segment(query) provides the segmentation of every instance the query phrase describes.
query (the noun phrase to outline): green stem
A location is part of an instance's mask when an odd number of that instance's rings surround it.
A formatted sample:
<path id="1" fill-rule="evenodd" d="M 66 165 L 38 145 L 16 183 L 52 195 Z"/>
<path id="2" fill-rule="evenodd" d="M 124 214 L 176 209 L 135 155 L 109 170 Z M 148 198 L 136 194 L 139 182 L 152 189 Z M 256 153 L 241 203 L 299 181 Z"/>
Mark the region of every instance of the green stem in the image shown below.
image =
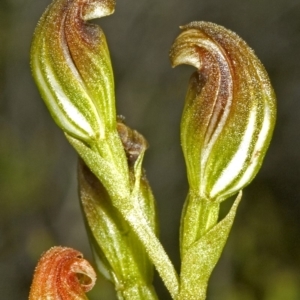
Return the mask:
<path id="1" fill-rule="evenodd" d="M 131 286 L 126 287 L 122 286 L 123 285 L 117 287 L 117 296 L 119 300 L 158 300 L 158 298 L 153 287 L 148 285 L 139 283 Z"/>
<path id="2" fill-rule="evenodd" d="M 217 224 L 220 204 L 205 199 L 201 199 L 197 193 L 190 191 L 187 197 L 182 214 L 180 234 L 180 242 L 181 260 L 182 264 L 181 269 L 183 270 L 184 266 L 185 256 L 188 251 L 196 242 L 200 240 L 202 236 L 214 226 Z M 195 295 L 192 288 L 190 294 L 188 288 L 186 288 L 186 278 L 181 278 L 179 300 L 191 299 L 204 300 L 206 299 L 207 282 L 198 286 L 197 287 L 197 295 Z"/>
<path id="3" fill-rule="evenodd" d="M 155 266 L 158 272 L 170 293 L 173 299 L 176 299 L 179 289 L 179 285 L 178 276 L 174 267 L 168 256 L 162 246 L 160 242 L 153 231 L 149 226 L 142 214 L 133 207 L 127 210 L 125 209 L 123 204 L 120 208 L 117 207 L 123 216 L 127 221 L 130 225 L 133 230 L 137 235 L 144 246 L 148 254 L 150 259 Z"/>
<path id="4" fill-rule="evenodd" d="M 182 218 L 182 254 L 180 281 L 180 291 L 177 300 L 184 300 L 189 299 L 194 300 L 205 300 L 207 285 L 212 272 L 220 257 L 227 240 L 230 231 L 235 217 L 238 205 L 241 199 L 242 193 L 240 192 L 237 197 L 229 212 L 221 221 L 217 222 L 219 205 L 204 200 L 200 200 L 191 193 L 185 208 L 185 213 Z"/>
<path id="5" fill-rule="evenodd" d="M 125 181 L 124 183 L 124 177 L 114 165 L 109 165 L 101 156 L 96 148 L 91 148 L 80 141 L 66 134 L 66 137 L 79 154 L 86 164 L 95 175 L 104 185 L 112 201 L 114 207 L 117 208 L 142 243 L 152 262 L 155 266 L 158 272 L 174 300 L 176 299 L 179 289 L 179 280 L 175 269 L 154 231 L 150 226 L 139 207 L 135 205 L 138 201 L 136 199 L 137 193 L 131 190 L 129 184 Z"/>
<path id="6" fill-rule="evenodd" d="M 216 224 L 218 220 L 219 208 L 220 204 L 205 199 L 201 199 L 197 193 L 190 191 L 188 195 L 183 209 L 181 222 L 180 237 L 180 245 L 181 257 L 183 258 L 187 250 L 198 240 L 210 229 Z"/>

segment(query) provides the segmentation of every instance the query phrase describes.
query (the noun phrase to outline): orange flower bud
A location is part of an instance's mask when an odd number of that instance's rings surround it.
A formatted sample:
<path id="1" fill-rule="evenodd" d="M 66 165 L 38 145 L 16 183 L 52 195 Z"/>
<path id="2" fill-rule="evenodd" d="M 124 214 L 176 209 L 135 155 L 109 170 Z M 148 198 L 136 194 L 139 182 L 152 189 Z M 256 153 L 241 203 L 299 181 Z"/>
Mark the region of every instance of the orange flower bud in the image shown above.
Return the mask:
<path id="1" fill-rule="evenodd" d="M 85 293 L 91 290 L 95 283 L 96 279 L 96 274 L 91 266 L 83 257 L 81 253 L 71 248 L 59 247 L 53 247 L 44 254 L 40 260 L 36 268 L 30 292 L 29 300 L 42 300 L 46 299 L 51 300 L 63 299 L 61 300 L 87 299 Z"/>

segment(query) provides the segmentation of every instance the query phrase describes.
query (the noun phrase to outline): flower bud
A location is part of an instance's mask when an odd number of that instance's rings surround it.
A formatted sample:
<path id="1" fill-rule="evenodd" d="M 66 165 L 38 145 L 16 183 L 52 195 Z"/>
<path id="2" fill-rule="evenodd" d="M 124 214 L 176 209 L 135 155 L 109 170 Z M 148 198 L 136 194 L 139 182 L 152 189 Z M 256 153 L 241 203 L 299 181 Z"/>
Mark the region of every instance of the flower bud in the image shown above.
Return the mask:
<path id="1" fill-rule="evenodd" d="M 129 168 L 133 168 L 140 155 L 143 154 L 148 147 L 148 143 L 144 137 L 138 132 L 137 131 L 130 128 L 124 123 L 124 119 L 118 117 L 117 122 L 117 131 L 121 140 L 127 159 Z"/>
<path id="2" fill-rule="evenodd" d="M 59 247 L 53 247 L 44 254 L 40 260 L 36 268 L 30 292 L 29 300 L 40 300 L 44 299 L 53 300 L 62 299 L 66 300 L 81 299 L 87 299 L 85 293 L 92 289 L 96 280 L 96 274 L 90 264 L 83 258 L 81 253 L 71 248 Z"/>
<path id="3" fill-rule="evenodd" d="M 99 26 L 86 22 L 91 19 L 97 18 L 111 14 L 114 10 L 115 0 L 55 0 L 44 13 L 36 29 L 31 50 L 31 65 L 34 78 L 41 94 L 56 123 L 67 133 L 86 142 L 100 138 L 104 138 L 107 128 L 115 128 L 115 107 L 113 74 L 108 50 L 105 37 Z"/>
<path id="4" fill-rule="evenodd" d="M 184 110 L 181 123 L 181 136 L 182 146 L 186 162 L 189 182 L 191 189 L 200 195 L 200 198 L 221 201 L 236 193 L 248 184 L 254 177 L 260 168 L 271 138 L 275 122 L 276 114 L 275 96 L 265 69 L 254 53 L 244 41 L 234 33 L 221 26 L 206 22 L 193 22 L 183 27 L 183 31 L 177 38 L 172 47 L 170 55 L 173 66 L 181 64 L 190 64 L 198 69 L 191 77 L 186 97 Z"/>

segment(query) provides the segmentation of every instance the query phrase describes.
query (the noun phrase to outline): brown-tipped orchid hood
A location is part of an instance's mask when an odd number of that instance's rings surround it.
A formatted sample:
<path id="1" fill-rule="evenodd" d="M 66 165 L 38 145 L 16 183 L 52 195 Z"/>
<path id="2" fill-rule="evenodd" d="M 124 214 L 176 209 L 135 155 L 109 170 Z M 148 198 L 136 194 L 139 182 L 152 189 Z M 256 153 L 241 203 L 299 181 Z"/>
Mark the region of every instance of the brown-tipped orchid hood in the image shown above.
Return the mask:
<path id="1" fill-rule="evenodd" d="M 171 61 L 174 67 L 180 64 L 190 64 L 198 69 L 191 77 L 186 97 L 181 126 L 181 140 L 186 162 L 191 189 L 200 194 L 202 198 L 221 201 L 240 190 L 251 181 L 260 168 L 271 138 L 275 122 L 276 112 L 275 96 L 265 69 L 252 50 L 243 40 L 234 33 L 216 24 L 205 22 L 194 22 L 182 27 L 183 32 L 178 36 L 173 45 L 170 53 Z"/>

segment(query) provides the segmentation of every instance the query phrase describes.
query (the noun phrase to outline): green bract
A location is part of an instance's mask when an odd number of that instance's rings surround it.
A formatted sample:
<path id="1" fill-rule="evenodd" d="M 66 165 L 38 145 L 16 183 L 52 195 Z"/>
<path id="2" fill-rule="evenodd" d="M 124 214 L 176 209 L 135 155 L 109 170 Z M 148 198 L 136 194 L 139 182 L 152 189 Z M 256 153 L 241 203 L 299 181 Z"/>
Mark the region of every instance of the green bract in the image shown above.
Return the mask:
<path id="1" fill-rule="evenodd" d="M 171 60 L 174 67 L 180 64 L 189 64 L 199 69 L 191 77 L 185 103 L 181 126 L 181 136 L 182 146 L 187 166 L 188 176 L 191 189 L 199 194 L 201 198 L 220 202 L 245 187 L 253 178 L 260 168 L 271 138 L 275 122 L 276 111 L 275 96 L 265 69 L 248 45 L 234 33 L 221 26 L 206 22 L 193 22 L 186 26 L 182 27 L 183 31 L 176 40 L 171 51 Z"/>
<path id="2" fill-rule="evenodd" d="M 79 188 L 82 207 L 84 213 L 90 240 L 95 259 L 98 269 L 104 277 L 113 282 L 116 287 L 117 292 L 120 299 L 143 299 L 152 300 L 157 299 L 152 283 L 153 279 L 153 267 L 143 246 L 123 217 L 113 205 L 109 196 L 103 185 L 85 165 L 80 160 L 79 169 Z M 150 226 L 156 233 L 156 217 L 154 199 L 151 190 L 145 177 L 141 177 L 141 187 L 139 196 L 137 202 Z"/>

